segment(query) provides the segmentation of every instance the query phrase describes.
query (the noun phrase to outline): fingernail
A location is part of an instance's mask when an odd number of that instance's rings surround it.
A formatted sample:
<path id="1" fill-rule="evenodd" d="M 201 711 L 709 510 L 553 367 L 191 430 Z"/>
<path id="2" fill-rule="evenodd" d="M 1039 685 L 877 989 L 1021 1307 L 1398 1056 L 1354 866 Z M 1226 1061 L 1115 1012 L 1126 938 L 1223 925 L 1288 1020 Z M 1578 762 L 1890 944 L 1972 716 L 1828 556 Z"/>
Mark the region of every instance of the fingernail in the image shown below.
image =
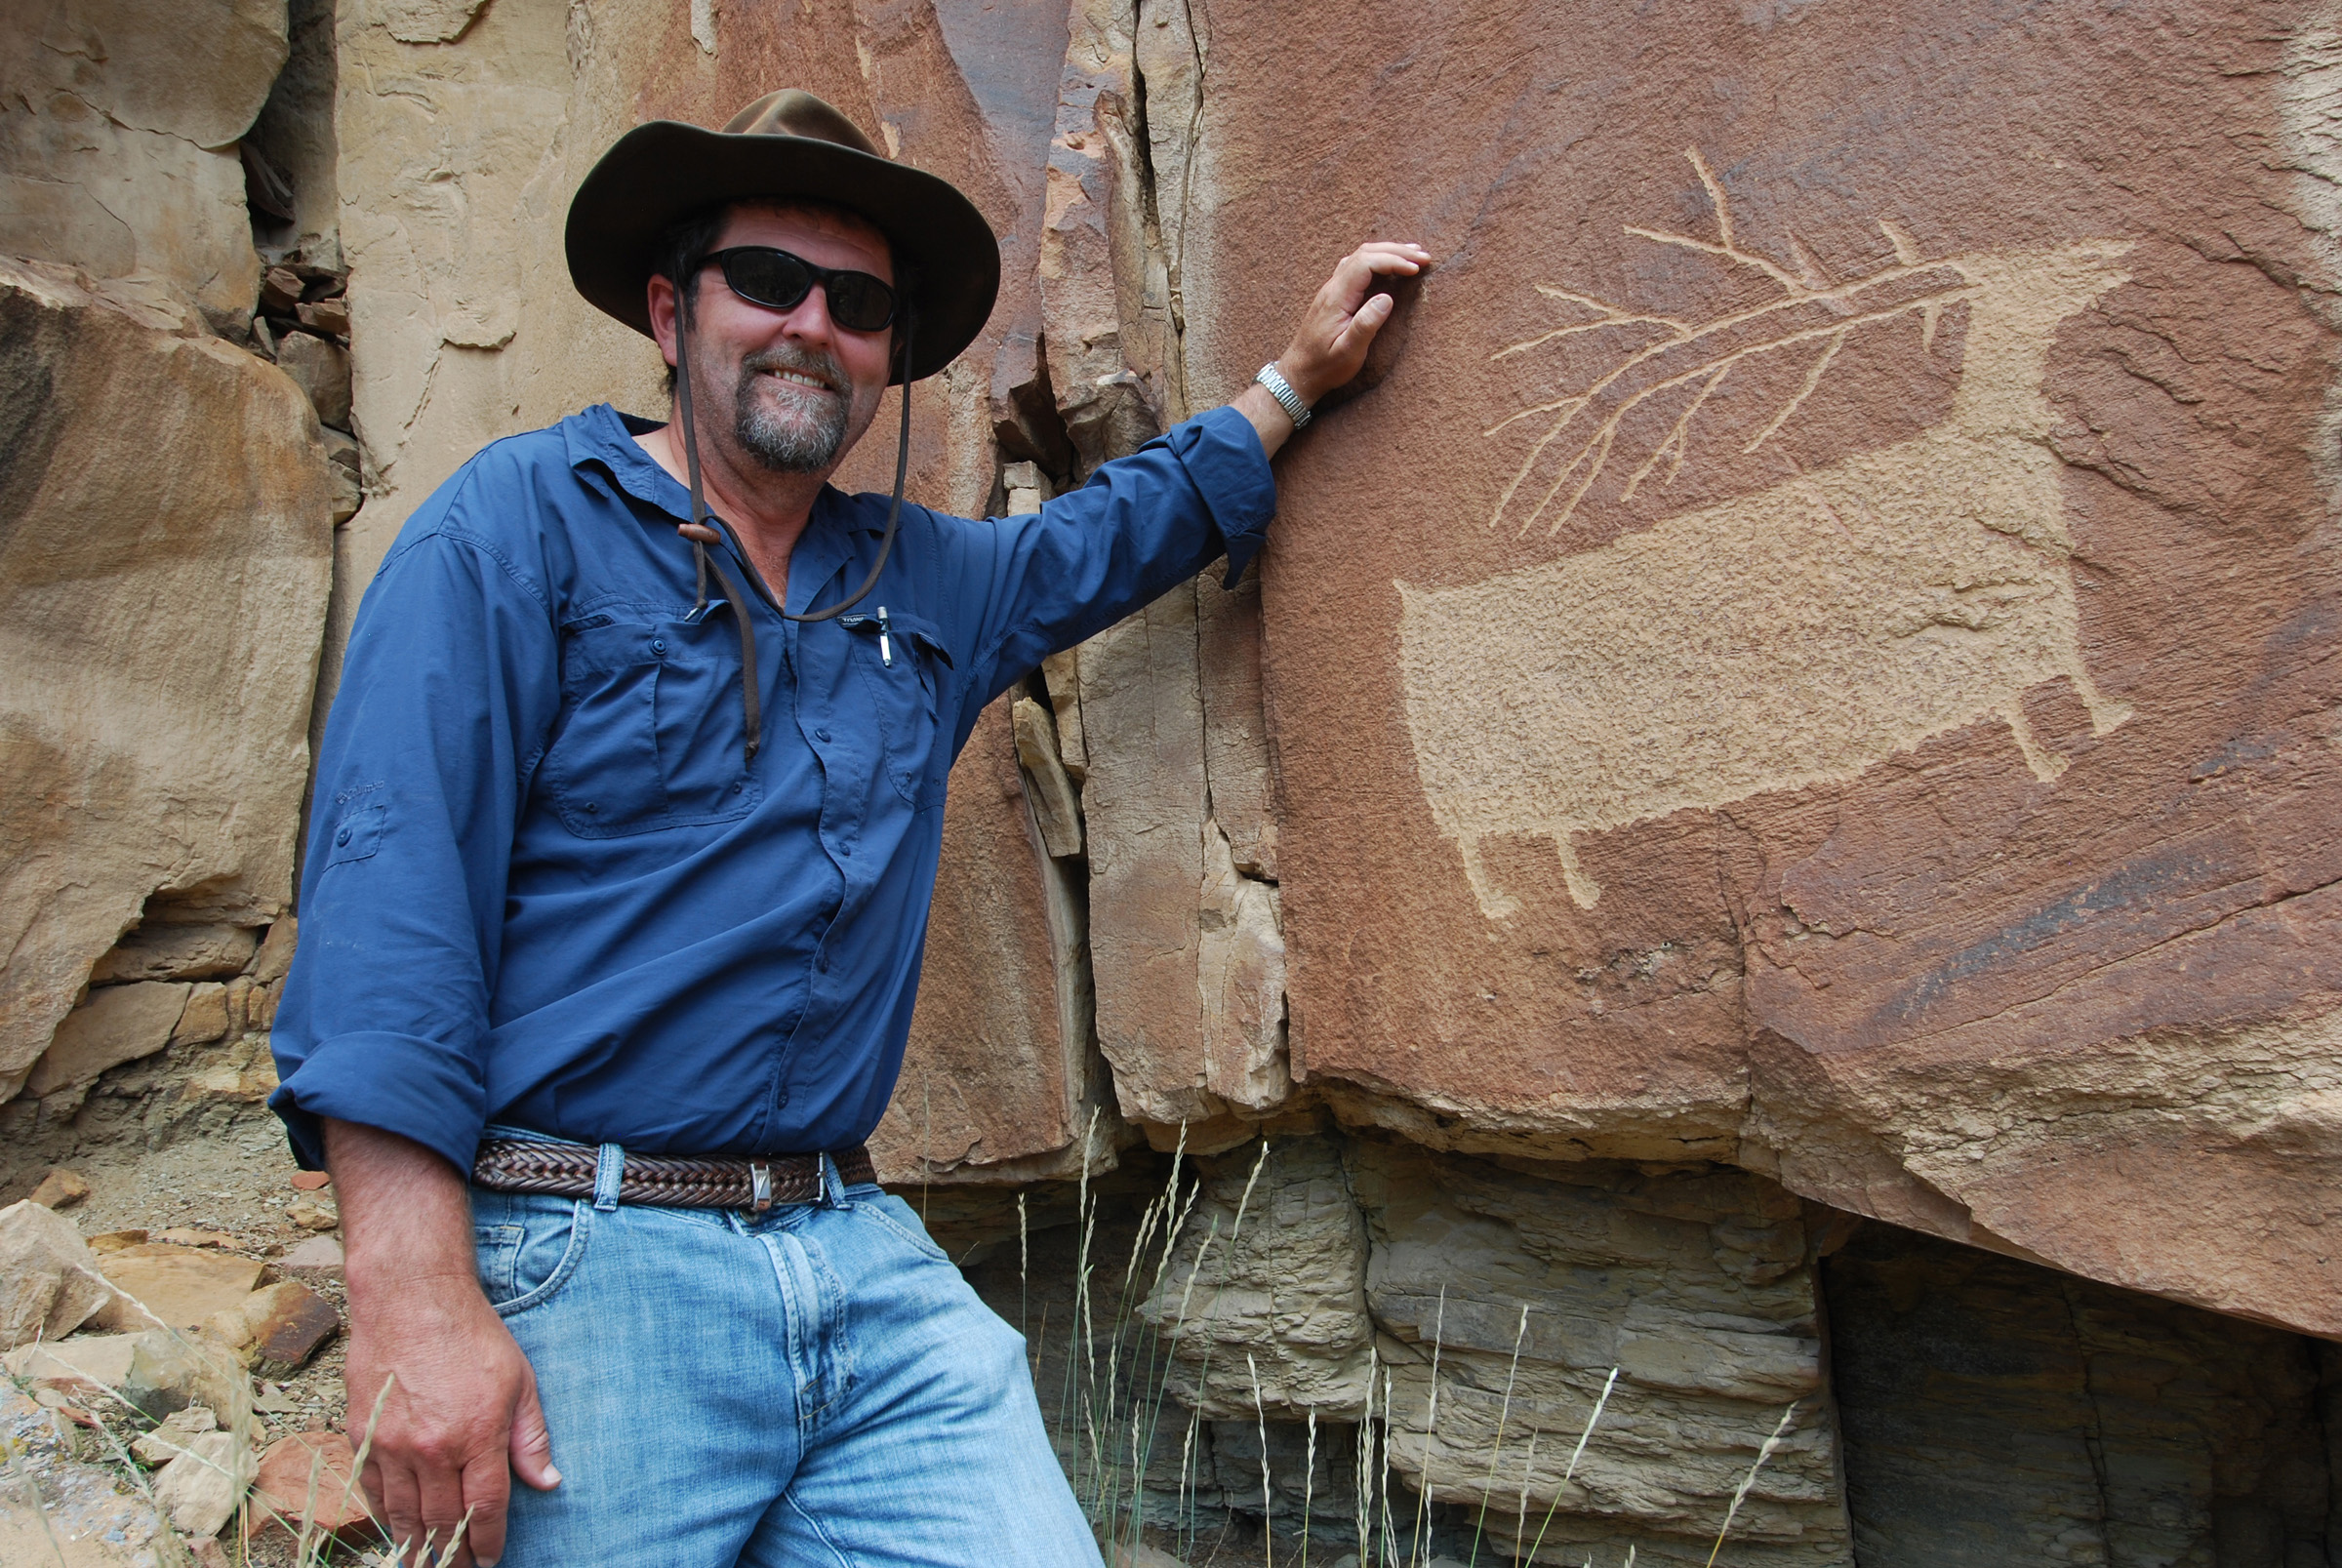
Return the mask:
<path id="1" fill-rule="evenodd" d="M 550 1479 L 550 1485 L 557 1487 L 562 1483 L 562 1476 L 556 1467 L 549 1465 L 546 1467 L 546 1472 Z"/>

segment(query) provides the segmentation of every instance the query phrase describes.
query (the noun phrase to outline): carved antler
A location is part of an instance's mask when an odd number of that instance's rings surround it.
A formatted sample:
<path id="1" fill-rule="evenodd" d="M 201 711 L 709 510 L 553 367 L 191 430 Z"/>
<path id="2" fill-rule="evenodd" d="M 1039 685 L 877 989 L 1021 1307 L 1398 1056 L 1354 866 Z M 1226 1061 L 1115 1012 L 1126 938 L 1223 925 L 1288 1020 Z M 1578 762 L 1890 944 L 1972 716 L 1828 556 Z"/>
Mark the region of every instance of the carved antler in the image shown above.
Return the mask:
<path id="1" fill-rule="evenodd" d="M 1691 394 L 1671 426 L 1630 476 L 1619 498 L 1627 501 L 1665 463 L 1659 484 L 1670 484 L 1685 464 L 1692 422 L 1736 366 L 1747 360 L 1815 342 L 1820 348 L 1797 389 L 1740 449 L 1753 454 L 1808 400 L 1855 328 L 1918 312 L 1922 320 L 1922 343 L 1930 347 L 1941 310 L 1973 291 L 1957 267 L 1923 259 L 1909 235 L 1882 220 L 1880 226 L 1897 258 L 1893 265 L 1839 284 L 1793 238 L 1796 272 L 1738 244 L 1725 192 L 1696 147 L 1685 152 L 1717 213 L 1718 237 L 1715 241 L 1629 225 L 1623 231 L 1650 242 L 1716 256 L 1762 274 L 1781 290 L 1779 298 L 1702 321 L 1635 311 L 1583 292 L 1544 283 L 1536 286 L 1540 295 L 1593 313 L 1496 351 L 1494 361 L 1590 333 L 1639 326 L 1657 334 L 1589 384 L 1556 399 L 1521 410 L 1482 432 L 1491 437 L 1521 421 L 1546 417 L 1546 425 L 1500 498 L 1490 524 L 1501 521 L 1563 437 L 1575 430 L 1582 438 L 1519 522 L 1522 535 L 1553 508 L 1549 537 L 1563 528 L 1608 468 L 1624 419 L 1654 397 L 1685 387 Z"/>

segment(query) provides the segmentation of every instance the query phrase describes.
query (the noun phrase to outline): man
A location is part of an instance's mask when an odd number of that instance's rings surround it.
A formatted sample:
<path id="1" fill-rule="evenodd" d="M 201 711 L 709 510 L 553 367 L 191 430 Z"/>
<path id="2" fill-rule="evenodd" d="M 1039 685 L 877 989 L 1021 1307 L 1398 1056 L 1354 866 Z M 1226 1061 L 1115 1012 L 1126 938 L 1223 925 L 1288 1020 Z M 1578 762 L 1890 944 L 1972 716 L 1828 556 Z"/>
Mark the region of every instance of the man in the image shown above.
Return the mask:
<path id="1" fill-rule="evenodd" d="M 890 1094 L 910 1019 L 949 765 L 984 704 L 1058 650 L 1098 631 L 1224 554 L 1240 573 L 1273 507 L 1268 462 L 1314 399 L 1353 377 L 1392 302 L 1370 285 L 1428 265 L 1418 246 L 1369 244 L 1341 262 L 1281 357 L 1233 404 L 1189 422 L 1029 518 L 960 521 L 900 501 L 851 497 L 825 482 L 872 421 L 886 385 L 940 370 L 982 329 L 997 280 L 997 248 L 976 210 L 948 183 L 887 160 L 828 104 L 786 91 L 753 103 L 720 133 L 660 122 L 625 136 L 580 187 L 568 227 L 571 274 L 589 301 L 655 339 L 674 373 L 675 420 L 657 428 L 602 407 L 487 448 L 414 513 L 365 596 L 320 756 L 299 952 L 275 1029 L 281 1111 L 303 1162 L 333 1170 L 347 1242 L 349 1426 L 373 1430 L 365 1482 L 395 1539 L 445 1543 L 462 1524 L 466 1559 L 543 1564 L 1096 1564 L 1098 1552 L 1045 1438 L 1019 1338 L 979 1303 L 908 1208 L 875 1187 L 862 1145 Z"/>

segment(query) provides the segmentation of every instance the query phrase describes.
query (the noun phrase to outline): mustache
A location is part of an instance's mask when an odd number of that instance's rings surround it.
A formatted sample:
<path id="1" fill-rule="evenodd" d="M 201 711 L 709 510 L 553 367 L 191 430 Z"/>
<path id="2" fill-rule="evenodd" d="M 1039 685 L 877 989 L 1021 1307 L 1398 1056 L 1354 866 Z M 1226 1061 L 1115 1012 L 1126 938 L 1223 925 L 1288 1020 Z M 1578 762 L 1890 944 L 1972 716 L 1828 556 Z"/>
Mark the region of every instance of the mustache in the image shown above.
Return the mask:
<path id="1" fill-rule="evenodd" d="M 765 373 L 787 371 L 818 379 L 832 391 L 842 396 L 850 395 L 850 382 L 841 365 L 830 355 L 787 345 L 747 353 L 740 362 L 745 373 Z"/>

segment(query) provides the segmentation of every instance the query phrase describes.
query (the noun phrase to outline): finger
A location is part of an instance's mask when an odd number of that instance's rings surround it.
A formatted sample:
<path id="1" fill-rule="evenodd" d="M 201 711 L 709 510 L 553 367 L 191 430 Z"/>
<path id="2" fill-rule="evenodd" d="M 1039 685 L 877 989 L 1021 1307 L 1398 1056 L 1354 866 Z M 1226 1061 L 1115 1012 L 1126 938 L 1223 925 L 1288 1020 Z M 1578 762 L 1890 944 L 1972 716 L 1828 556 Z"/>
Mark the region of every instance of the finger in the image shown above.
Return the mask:
<path id="1" fill-rule="evenodd" d="M 532 1381 L 524 1390 L 515 1410 L 509 1439 L 510 1469 L 526 1483 L 540 1490 L 547 1490 L 561 1485 L 562 1477 L 552 1462 L 548 1429 Z"/>
<path id="2" fill-rule="evenodd" d="M 1338 357 L 1353 354 L 1362 355 L 1394 308 L 1395 302 L 1391 295 L 1376 295 L 1366 301 L 1353 315 L 1333 342 L 1333 353 Z"/>
<path id="3" fill-rule="evenodd" d="M 393 1551 L 392 1562 L 407 1560 L 397 1553 L 399 1547 L 420 1542 L 423 1532 L 420 1491 L 413 1474 L 406 1467 L 378 1463 L 369 1464 L 369 1491 L 376 1494 L 379 1515 L 388 1533 Z"/>
<path id="4" fill-rule="evenodd" d="M 439 1563 L 464 1513 L 463 1474 L 453 1469 L 435 1466 L 419 1476 L 423 1532 L 421 1539 L 430 1543 L 427 1556 L 419 1553 L 419 1561 L 435 1565 Z M 469 1562 L 468 1553 L 459 1553 L 454 1560 L 458 1566 Z"/>
<path id="5" fill-rule="evenodd" d="M 466 1466 L 463 1475 L 463 1500 L 470 1518 L 464 1540 L 475 1561 L 484 1568 L 494 1564 L 503 1556 L 511 1472 L 504 1451 L 482 1453 Z"/>

